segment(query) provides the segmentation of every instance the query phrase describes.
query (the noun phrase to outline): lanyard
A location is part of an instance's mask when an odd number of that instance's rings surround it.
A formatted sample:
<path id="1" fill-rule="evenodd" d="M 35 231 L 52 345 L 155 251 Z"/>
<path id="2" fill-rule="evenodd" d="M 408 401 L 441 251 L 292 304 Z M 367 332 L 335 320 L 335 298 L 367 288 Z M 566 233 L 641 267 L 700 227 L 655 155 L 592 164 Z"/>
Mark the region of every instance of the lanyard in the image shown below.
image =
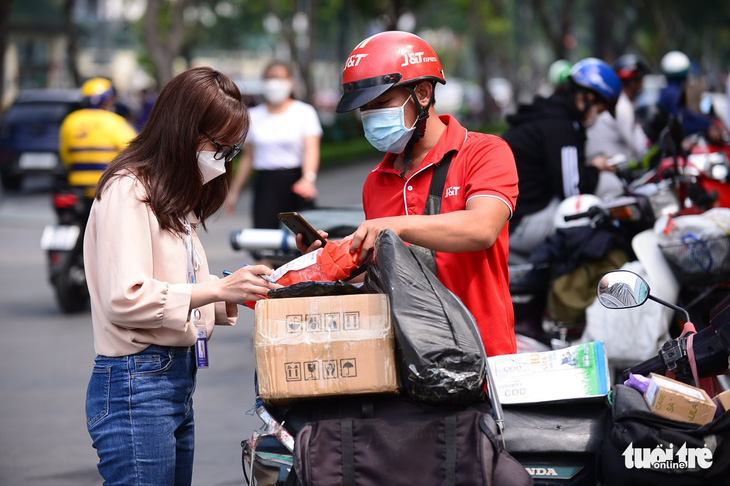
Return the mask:
<path id="1" fill-rule="evenodd" d="M 184 239 L 184 243 L 187 254 L 187 279 L 188 283 L 196 283 L 196 272 L 199 268 L 200 264 L 200 256 L 195 246 L 192 233 L 192 229 L 188 217 L 186 216 L 184 223 L 186 234 Z"/>
<path id="2" fill-rule="evenodd" d="M 207 331 L 205 324 L 202 320 L 201 312 L 197 307 L 191 310 L 191 322 L 195 325 L 197 338 L 195 347 L 197 364 L 198 368 L 208 368 L 207 336 Z M 196 272 L 200 266 L 200 256 L 195 246 L 192 233 L 192 229 L 187 215 L 184 222 L 185 232 L 184 244 L 186 249 L 187 257 L 187 279 L 188 283 L 196 283 Z"/>

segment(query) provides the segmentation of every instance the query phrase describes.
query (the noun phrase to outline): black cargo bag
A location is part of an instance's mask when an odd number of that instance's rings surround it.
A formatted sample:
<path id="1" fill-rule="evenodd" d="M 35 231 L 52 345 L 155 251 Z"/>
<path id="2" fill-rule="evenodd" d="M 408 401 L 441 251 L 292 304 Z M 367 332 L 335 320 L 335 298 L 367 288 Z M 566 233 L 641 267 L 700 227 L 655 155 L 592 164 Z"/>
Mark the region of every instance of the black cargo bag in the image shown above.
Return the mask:
<path id="1" fill-rule="evenodd" d="M 486 375 L 486 357 L 483 344 L 474 318 L 458 297 L 448 290 L 400 238 L 390 230 L 383 230 L 378 237 L 368 264 L 368 271 L 364 285 L 369 291 L 388 294 L 393 318 L 400 384 L 405 394 L 416 400 L 437 403 L 471 403 L 482 399 Z"/>
<path id="2" fill-rule="evenodd" d="M 730 412 L 726 412 L 714 421 L 702 426 L 668 419 L 652 413 L 640 392 L 625 385 L 615 385 L 613 392 L 613 421 L 611 431 L 605 442 L 602 456 L 605 484 L 620 486 L 641 485 L 724 486 L 730 483 Z M 704 461 L 682 462 L 692 456 L 704 455 Z M 706 462 L 709 456 L 711 463 Z"/>
<path id="3" fill-rule="evenodd" d="M 289 424 L 297 428 L 294 451 L 294 469 L 300 483 L 305 486 L 477 486 L 485 485 L 518 486 L 531 484 L 531 479 L 522 465 L 503 450 L 497 438 L 496 426 L 486 404 L 466 406 L 425 404 L 394 396 L 380 396 L 299 404 L 289 419 Z M 302 426 L 294 425 L 301 420 L 307 406 L 310 420 Z"/>

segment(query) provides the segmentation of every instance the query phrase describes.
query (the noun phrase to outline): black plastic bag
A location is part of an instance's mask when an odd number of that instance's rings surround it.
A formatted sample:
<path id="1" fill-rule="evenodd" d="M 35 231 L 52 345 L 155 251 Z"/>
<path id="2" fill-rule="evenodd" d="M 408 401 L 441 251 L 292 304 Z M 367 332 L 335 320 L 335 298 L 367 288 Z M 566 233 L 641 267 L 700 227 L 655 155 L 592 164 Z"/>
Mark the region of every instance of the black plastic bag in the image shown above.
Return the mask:
<path id="1" fill-rule="evenodd" d="M 380 233 L 371 256 L 365 283 L 367 290 L 388 294 L 394 321 L 394 328 L 397 345 L 396 349 L 401 386 L 406 394 L 416 400 L 439 403 L 467 403 L 479 400 L 483 397 L 486 374 L 486 356 L 476 322 L 471 314 L 458 297 L 448 290 L 399 237 L 388 229 Z"/>
<path id="2" fill-rule="evenodd" d="M 312 281 L 305 281 L 269 291 L 267 295 L 270 298 L 283 298 L 306 297 L 319 296 L 360 294 L 365 293 L 362 284 L 353 284 L 341 281 L 334 282 Z"/>

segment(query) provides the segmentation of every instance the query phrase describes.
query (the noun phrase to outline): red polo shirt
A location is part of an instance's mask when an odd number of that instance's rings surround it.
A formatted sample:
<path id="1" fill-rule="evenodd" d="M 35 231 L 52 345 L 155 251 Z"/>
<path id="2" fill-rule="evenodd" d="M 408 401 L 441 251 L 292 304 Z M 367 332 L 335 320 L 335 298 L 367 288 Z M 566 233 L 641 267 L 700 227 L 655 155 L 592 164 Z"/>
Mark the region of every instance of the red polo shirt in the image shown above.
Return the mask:
<path id="1" fill-rule="evenodd" d="M 400 177 L 400 172 L 393 168 L 394 154 L 387 154 L 381 163 L 371 171 L 365 182 L 363 190 L 363 205 L 367 219 L 423 213 L 430 186 L 434 163 L 438 163 L 451 149 L 458 151 L 452 160 L 447 176 L 441 208 L 442 213 L 465 209 L 468 201 L 476 197 L 494 197 L 504 202 L 513 213 L 518 193 L 518 179 L 513 154 L 506 142 L 496 136 L 469 132 L 448 114 L 439 117 L 448 126 L 437 144 L 426 156 L 416 171 L 404 182 Z M 493 246 L 485 250 L 457 253 L 436 252 L 438 279 L 461 299 L 476 319 L 488 356 L 515 353 L 514 316 L 509 290 L 508 267 L 508 225 L 505 226 Z"/>

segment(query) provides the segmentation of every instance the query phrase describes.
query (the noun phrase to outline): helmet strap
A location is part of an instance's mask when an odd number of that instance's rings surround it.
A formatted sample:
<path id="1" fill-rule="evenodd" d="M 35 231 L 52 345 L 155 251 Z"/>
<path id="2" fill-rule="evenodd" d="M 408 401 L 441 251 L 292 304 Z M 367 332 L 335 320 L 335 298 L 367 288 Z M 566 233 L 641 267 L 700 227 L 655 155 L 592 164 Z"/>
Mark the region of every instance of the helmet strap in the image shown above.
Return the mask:
<path id="1" fill-rule="evenodd" d="M 412 160 L 413 146 L 424 136 L 426 127 L 426 122 L 429 115 L 429 109 L 433 101 L 433 89 L 431 95 L 431 99 L 426 108 L 420 105 L 413 85 L 407 85 L 403 87 L 409 92 L 415 104 L 417 111 L 416 128 L 413 132 L 404 152 L 403 168 L 400 175 L 402 180 L 405 178 L 405 174 Z"/>

